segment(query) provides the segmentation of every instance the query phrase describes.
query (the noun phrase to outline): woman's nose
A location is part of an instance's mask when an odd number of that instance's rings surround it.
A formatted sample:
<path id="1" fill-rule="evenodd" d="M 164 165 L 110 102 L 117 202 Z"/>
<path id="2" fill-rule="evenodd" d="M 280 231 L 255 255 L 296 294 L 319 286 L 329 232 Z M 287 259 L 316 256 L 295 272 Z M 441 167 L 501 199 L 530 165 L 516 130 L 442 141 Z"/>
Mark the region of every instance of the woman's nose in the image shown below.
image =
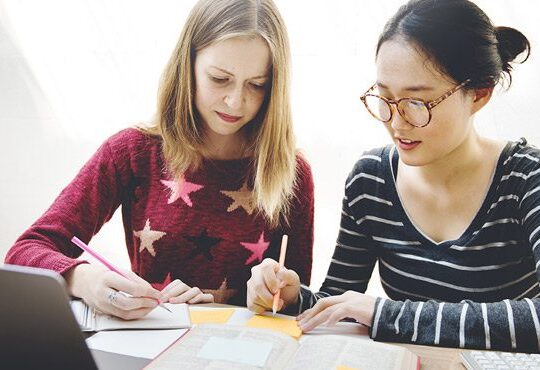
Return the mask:
<path id="1" fill-rule="evenodd" d="M 407 122 L 399 112 L 396 108 L 393 113 L 391 123 L 391 127 L 395 130 L 410 130 L 415 127 L 414 126 Z"/>
<path id="2" fill-rule="evenodd" d="M 228 107 L 232 109 L 239 109 L 241 108 L 244 101 L 243 87 L 241 86 L 239 87 L 235 87 L 228 91 L 224 99 L 224 100 Z"/>

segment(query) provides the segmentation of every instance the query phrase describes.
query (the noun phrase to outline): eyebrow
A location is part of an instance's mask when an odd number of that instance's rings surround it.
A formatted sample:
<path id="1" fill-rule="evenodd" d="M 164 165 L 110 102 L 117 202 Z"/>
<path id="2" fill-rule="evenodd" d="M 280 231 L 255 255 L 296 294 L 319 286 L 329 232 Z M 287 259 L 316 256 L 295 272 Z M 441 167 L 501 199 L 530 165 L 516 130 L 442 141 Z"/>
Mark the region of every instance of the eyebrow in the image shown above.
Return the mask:
<path id="1" fill-rule="evenodd" d="M 218 70 L 229 75 L 234 76 L 234 74 L 222 68 L 215 66 L 211 65 L 210 67 Z M 261 75 L 253 77 L 247 78 L 250 79 L 259 79 L 268 78 L 268 76 L 266 73 L 265 75 Z"/>
<path id="2" fill-rule="evenodd" d="M 434 90 L 434 88 L 430 86 L 422 85 L 412 85 L 414 86 L 409 86 L 403 89 L 405 91 L 414 91 L 412 92 L 421 91 L 430 91 Z M 384 89 L 389 89 L 389 87 L 384 84 L 380 82 L 377 82 L 376 85 L 377 86 Z"/>

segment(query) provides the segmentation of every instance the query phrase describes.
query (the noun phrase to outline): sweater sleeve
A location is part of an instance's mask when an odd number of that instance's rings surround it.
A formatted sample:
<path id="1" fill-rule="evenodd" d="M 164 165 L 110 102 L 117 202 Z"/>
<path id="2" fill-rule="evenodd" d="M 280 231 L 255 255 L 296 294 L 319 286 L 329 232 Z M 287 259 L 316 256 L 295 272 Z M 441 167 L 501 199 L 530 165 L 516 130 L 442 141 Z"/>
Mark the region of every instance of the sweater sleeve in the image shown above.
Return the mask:
<path id="1" fill-rule="evenodd" d="M 308 163 L 298 155 L 297 160 L 297 179 L 295 189 L 295 195 L 291 202 L 289 217 L 289 225 L 284 227 L 284 233 L 288 235 L 288 241 L 287 256 L 285 262 L 286 267 L 297 272 L 300 278 L 301 283 L 309 285 L 311 277 L 314 231 L 314 187 L 311 169 Z"/>
<path id="2" fill-rule="evenodd" d="M 326 277 L 319 292 L 314 293 L 305 285 L 301 286 L 299 298 L 298 313 L 311 308 L 319 299 L 333 295 L 338 295 L 350 290 L 365 293 L 376 261 L 376 256 L 371 238 L 359 229 L 351 212 L 350 205 L 355 201 L 352 197 L 352 187 L 362 186 L 355 181 L 361 171 L 359 162 L 347 179 L 345 186 L 345 194 L 343 199 L 339 232 L 334 252 Z"/>
<path id="3" fill-rule="evenodd" d="M 50 269 L 63 274 L 84 261 L 75 259 L 83 252 L 69 241 L 74 235 L 87 243 L 111 217 L 121 202 L 121 187 L 112 152 L 107 140 L 83 167 L 67 187 L 63 190 L 50 207 L 32 226 L 21 235 L 7 253 L 5 260 L 6 264 L 15 264 Z"/>
<path id="4" fill-rule="evenodd" d="M 419 344 L 467 348 L 492 349 L 511 351 L 540 352 L 540 326 L 539 321 L 540 297 L 529 298 L 510 297 L 500 302 L 481 303 L 468 300 L 457 303 L 439 302 L 431 299 L 425 302 L 399 301 L 377 298 L 370 335 L 373 339 L 383 341 L 408 342 Z M 520 198 L 521 223 L 524 231 L 524 239 L 528 239 L 534 257 L 537 280 L 540 280 L 540 247 L 540 175 L 540 166 L 536 165 L 533 169 L 522 174 L 515 174 L 526 179 L 525 188 Z"/>

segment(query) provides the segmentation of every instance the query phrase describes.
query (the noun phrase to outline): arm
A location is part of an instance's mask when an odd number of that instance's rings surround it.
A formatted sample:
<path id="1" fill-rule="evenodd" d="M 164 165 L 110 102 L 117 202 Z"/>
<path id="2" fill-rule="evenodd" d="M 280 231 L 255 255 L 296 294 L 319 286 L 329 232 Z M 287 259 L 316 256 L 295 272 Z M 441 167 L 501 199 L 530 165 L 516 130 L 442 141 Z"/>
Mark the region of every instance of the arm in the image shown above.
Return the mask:
<path id="1" fill-rule="evenodd" d="M 466 300 L 459 303 L 446 303 L 429 300 L 425 302 L 397 301 L 378 299 L 375 307 L 371 337 L 377 340 L 412 342 L 421 344 L 471 348 L 479 348 L 536 352 L 540 351 L 540 326 L 539 321 L 540 301 L 538 297 L 520 299 L 521 292 L 517 292 L 516 296 L 499 302 L 481 303 Z M 528 240 L 535 266 L 536 279 L 539 280 L 540 250 L 540 184 L 540 166 L 537 165 L 522 172 L 526 175 L 524 189 L 520 189 L 519 212 L 518 218 L 521 222 L 524 234 L 523 239 Z"/>
<path id="2" fill-rule="evenodd" d="M 16 242 L 6 255 L 6 263 L 24 265 L 49 269 L 53 270 L 64 275 L 71 294 L 82 298 L 90 305 L 108 313 L 127 319 L 131 319 L 143 316 L 156 306 L 156 299 L 160 296 L 159 292 L 131 271 L 127 272 L 132 279 L 127 279 L 98 266 L 89 264 L 76 258 L 83 252 L 69 241 L 74 234 L 84 241 L 89 241 L 99 230 L 104 223 L 110 219 L 121 202 L 127 182 L 127 174 L 123 180 L 121 175 L 130 171 L 118 171 L 115 161 L 116 155 L 111 149 L 110 143 L 114 138 L 103 144 L 70 184 L 64 189 L 51 206 Z M 118 294 L 118 299 L 109 298 L 117 289 L 130 294 L 135 298 L 127 298 Z M 118 138 L 117 142 L 122 142 L 123 136 Z M 149 297 L 153 299 L 135 297 Z"/>
<path id="3" fill-rule="evenodd" d="M 297 183 L 295 187 L 295 195 L 291 203 L 289 218 L 289 225 L 285 226 L 283 232 L 289 236 L 288 250 L 285 262 L 285 266 L 289 269 L 296 271 L 302 284 L 310 285 L 313 256 L 314 222 L 314 187 L 311 169 L 308 163 L 302 158 L 298 156 L 297 163 Z"/>
<path id="4" fill-rule="evenodd" d="M 113 214 L 120 203 L 120 185 L 112 155 L 107 141 L 101 147 L 85 165 L 74 179 L 60 194 L 48 210 L 27 230 L 21 235 L 6 255 L 5 263 L 24 265 L 49 269 L 65 275 L 69 271 L 85 261 L 75 259 L 83 252 L 69 241 L 74 234 L 84 241 L 89 240 Z"/>
<path id="5" fill-rule="evenodd" d="M 350 209 L 350 202 L 354 199 L 353 190 L 358 190 L 359 183 L 353 180 L 358 170 L 353 170 L 346 182 L 344 199 L 343 197 L 340 227 L 334 253 L 325 279 L 319 292 L 313 293 L 306 285 L 302 285 L 300 291 L 298 313 L 302 312 L 314 306 L 319 299 L 334 295 L 338 295 L 350 290 L 363 293 L 366 289 L 376 261 L 376 255 L 373 249 L 370 237 L 355 222 Z"/>
<path id="6" fill-rule="evenodd" d="M 280 270 L 277 261 L 271 258 L 267 258 L 258 265 L 252 268 L 252 275 L 247 284 L 247 291 L 246 304 L 249 309 L 260 314 L 272 307 L 273 295 L 277 290 L 281 288 L 281 299 L 277 310 L 285 308 L 288 313 L 294 312 L 297 300 L 300 283 L 309 284 L 311 276 L 313 241 L 314 190 L 312 174 L 309 164 L 301 157 L 297 155 L 297 173 L 294 196 L 291 202 L 288 220 L 278 234 L 287 234 L 289 238 L 288 248 L 284 268 Z M 280 243 L 275 243 L 279 247 Z"/>

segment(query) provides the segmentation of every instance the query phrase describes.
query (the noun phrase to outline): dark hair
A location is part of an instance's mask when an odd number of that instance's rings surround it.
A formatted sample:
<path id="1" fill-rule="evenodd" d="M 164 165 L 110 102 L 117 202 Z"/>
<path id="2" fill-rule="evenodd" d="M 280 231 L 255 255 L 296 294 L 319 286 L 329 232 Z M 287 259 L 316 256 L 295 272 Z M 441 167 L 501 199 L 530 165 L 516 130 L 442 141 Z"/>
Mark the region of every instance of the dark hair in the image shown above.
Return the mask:
<path id="1" fill-rule="evenodd" d="M 520 53 L 527 52 L 521 64 L 529 57 L 531 48 L 528 39 L 516 29 L 507 27 L 494 27 L 489 18 L 477 5 L 467 0 L 411 0 L 406 4 L 401 6 L 397 12 L 386 24 L 377 44 L 376 55 L 384 42 L 399 36 L 413 43 L 425 53 L 439 70 L 459 83 L 467 79 L 472 80 L 466 87 L 470 89 L 492 87 L 501 81 L 507 81 L 507 88 L 511 83 L 512 64 Z"/>

